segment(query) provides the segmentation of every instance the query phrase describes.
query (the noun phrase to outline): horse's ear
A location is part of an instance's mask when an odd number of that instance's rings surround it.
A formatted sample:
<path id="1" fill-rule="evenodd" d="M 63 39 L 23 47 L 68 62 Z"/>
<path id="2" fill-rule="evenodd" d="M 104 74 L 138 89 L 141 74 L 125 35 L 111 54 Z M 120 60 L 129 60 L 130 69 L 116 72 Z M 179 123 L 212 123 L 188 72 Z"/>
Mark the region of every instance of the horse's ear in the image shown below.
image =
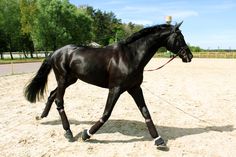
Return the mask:
<path id="1" fill-rule="evenodd" d="M 178 28 L 182 25 L 183 21 L 179 23 L 174 26 L 173 31 L 174 32 L 178 29 L 180 29 Z"/>

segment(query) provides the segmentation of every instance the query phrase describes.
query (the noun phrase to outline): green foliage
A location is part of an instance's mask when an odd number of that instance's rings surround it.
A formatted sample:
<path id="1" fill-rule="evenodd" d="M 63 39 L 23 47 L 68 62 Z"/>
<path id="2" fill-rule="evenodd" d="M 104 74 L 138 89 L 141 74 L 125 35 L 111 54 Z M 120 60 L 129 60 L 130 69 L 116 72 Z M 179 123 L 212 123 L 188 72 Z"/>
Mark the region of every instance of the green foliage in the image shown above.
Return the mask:
<path id="1" fill-rule="evenodd" d="M 80 9 L 87 13 L 92 19 L 92 28 L 93 36 L 92 40 L 95 42 L 99 43 L 99 44 L 104 46 L 116 42 L 120 41 L 126 38 L 135 32 L 139 31 L 139 30 L 144 27 L 141 25 L 136 25 L 131 23 L 127 24 L 123 24 L 119 18 L 118 20 L 113 12 L 102 12 L 101 10 L 97 9 L 97 10 L 92 7 L 88 6 L 81 6 Z"/>
<path id="2" fill-rule="evenodd" d="M 117 39 L 118 41 L 126 39 L 128 37 L 134 33 L 142 29 L 144 27 L 141 25 L 137 25 L 130 22 L 131 23 L 126 24 L 122 24 L 121 28 L 122 29 L 118 30 L 117 35 Z"/>
<path id="3" fill-rule="evenodd" d="M 189 47 L 192 52 L 202 52 L 204 50 L 202 49 L 198 46 L 192 46 L 188 44 Z"/>
<path id="4" fill-rule="evenodd" d="M 142 25 L 136 25 L 131 23 L 123 24 L 120 19 L 117 18 L 113 12 L 104 12 L 98 9 L 93 9 L 93 7 L 87 6 L 77 7 L 69 2 L 69 0 L 0 0 L 0 54 L 3 59 L 3 51 L 19 51 L 24 53 L 26 58 L 29 51 L 32 59 L 34 50 L 42 50 L 49 51 L 57 49 L 67 44 L 86 45 L 93 41 L 98 43 L 103 46 L 123 40 L 143 27 Z"/>
<path id="5" fill-rule="evenodd" d="M 167 52 L 167 49 L 164 47 L 160 47 L 162 48 L 159 48 L 158 52 Z"/>
<path id="6" fill-rule="evenodd" d="M 66 0 L 61 1 L 57 0 L 39 0 L 38 3 L 38 8 L 39 12 L 36 19 L 35 31 L 33 31 L 33 39 L 36 45 L 39 49 L 54 50 L 67 44 L 80 44 L 88 42 L 91 38 L 90 31 L 91 33 L 91 19 L 87 16 L 79 12 L 77 12 L 77 8 Z"/>
<path id="7" fill-rule="evenodd" d="M 0 46 L 2 48 L 6 48 L 6 50 L 10 51 L 11 58 L 13 59 L 13 56 L 11 52 L 17 50 L 21 45 L 19 44 L 20 38 L 20 16 L 19 12 L 20 12 L 19 8 L 19 4 L 18 1 L 12 0 L 1 0 L 0 3 L 0 29 L 2 36 L 6 37 L 1 42 L 1 43 L 5 43 L 7 45 Z"/>
<path id="8" fill-rule="evenodd" d="M 110 12 L 102 12 L 100 9 L 96 10 L 91 7 L 83 6 L 81 6 L 80 9 L 83 9 L 92 19 L 93 20 L 92 25 L 93 36 L 92 40 L 102 45 L 108 45 L 111 40 L 115 41 L 116 32 L 119 30 L 122 24 L 121 25 L 121 20 L 116 18 L 114 13 Z"/>
<path id="9" fill-rule="evenodd" d="M 21 19 L 20 17 L 21 26 L 21 30 L 23 34 L 30 34 L 33 30 L 34 20 L 36 16 L 38 10 L 37 9 L 37 0 L 19 0 L 20 13 Z"/>
<path id="10" fill-rule="evenodd" d="M 20 51 L 24 53 L 26 58 L 29 51 L 32 59 L 35 48 L 36 49 L 49 51 L 57 49 L 67 44 L 86 45 L 92 42 L 96 42 L 103 46 L 123 40 L 135 32 L 139 31 L 144 26 L 131 23 L 126 24 L 122 23 L 120 19 L 117 18 L 113 12 L 104 12 L 99 9 L 95 9 L 90 6 L 83 6 L 77 7 L 69 2 L 69 0 L 0 0 L 0 55 L 3 60 L 3 51 L 9 51 L 13 60 L 12 51 Z M 199 52 L 203 51 L 199 46 L 189 46 L 192 52 Z M 166 52 L 166 48 L 160 48 L 158 52 Z"/>

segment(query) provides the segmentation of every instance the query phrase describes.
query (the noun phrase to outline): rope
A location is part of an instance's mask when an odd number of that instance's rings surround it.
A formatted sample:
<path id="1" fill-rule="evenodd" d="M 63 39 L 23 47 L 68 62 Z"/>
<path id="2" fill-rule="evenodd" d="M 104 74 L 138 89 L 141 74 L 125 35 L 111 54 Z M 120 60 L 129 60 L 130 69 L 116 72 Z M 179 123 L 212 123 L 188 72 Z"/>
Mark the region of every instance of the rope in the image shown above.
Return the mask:
<path id="1" fill-rule="evenodd" d="M 176 109 L 189 116 L 189 117 L 193 117 L 192 118 L 200 121 L 212 126 L 214 126 L 214 124 L 203 119 L 201 119 L 191 114 L 176 106 L 167 100 L 157 95 L 150 90 L 144 86 L 142 86 L 142 87 L 155 97 L 155 98 L 159 100 L 159 99 L 163 101 L 172 107 Z"/>
<path id="2" fill-rule="evenodd" d="M 159 67 L 154 69 L 144 70 L 145 71 L 153 71 L 158 70 L 162 68 L 169 63 L 179 55 L 175 55 L 170 59 L 166 62 L 166 63 Z"/>

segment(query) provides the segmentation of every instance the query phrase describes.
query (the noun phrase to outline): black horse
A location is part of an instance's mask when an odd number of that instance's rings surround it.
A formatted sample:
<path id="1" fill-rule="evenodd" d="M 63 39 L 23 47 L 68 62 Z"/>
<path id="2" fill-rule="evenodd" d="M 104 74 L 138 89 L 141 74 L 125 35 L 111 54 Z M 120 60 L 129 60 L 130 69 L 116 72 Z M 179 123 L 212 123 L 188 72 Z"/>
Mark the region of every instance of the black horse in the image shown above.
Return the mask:
<path id="1" fill-rule="evenodd" d="M 70 127 L 64 108 L 64 103 L 63 98 L 66 88 L 77 81 L 79 79 L 91 84 L 101 87 L 110 89 L 102 117 L 88 130 L 84 130 L 82 134 L 82 139 L 86 140 L 96 133 L 103 124 L 108 120 L 119 97 L 123 92 L 127 91 L 133 98 L 142 114 L 151 135 L 155 140 L 155 145 L 159 146 L 165 146 L 164 141 L 158 133 L 154 125 L 144 99 L 141 87 L 140 86 L 143 80 L 143 76 L 144 68 L 156 52 L 161 47 L 165 47 L 170 51 L 176 54 L 181 58 L 183 62 L 190 62 L 193 57 L 189 49 L 179 28 L 182 22 L 175 25 L 157 25 L 143 29 L 127 38 L 127 39 L 116 44 L 102 48 L 83 47 L 79 47 L 72 45 L 68 45 L 57 50 L 48 57 L 42 64 L 36 75 L 29 84 L 25 87 L 25 96 L 27 100 L 33 103 L 34 102 L 42 97 L 44 93 L 48 75 L 53 68 L 58 85 L 56 89 L 51 92 L 41 117 L 42 118 L 47 116 L 54 100 L 61 118 L 63 127 L 66 130 L 65 137 L 72 141 L 73 137 Z"/>

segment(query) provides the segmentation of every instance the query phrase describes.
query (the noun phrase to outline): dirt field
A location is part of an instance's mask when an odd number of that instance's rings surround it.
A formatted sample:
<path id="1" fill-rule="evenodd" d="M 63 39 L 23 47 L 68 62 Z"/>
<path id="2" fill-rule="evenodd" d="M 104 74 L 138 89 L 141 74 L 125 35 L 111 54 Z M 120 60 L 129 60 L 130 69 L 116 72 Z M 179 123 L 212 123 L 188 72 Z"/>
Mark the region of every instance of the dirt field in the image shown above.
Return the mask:
<path id="1" fill-rule="evenodd" d="M 70 143 L 63 136 L 64 132 L 55 105 L 52 108 L 47 118 L 38 121 L 34 118 L 42 113 L 46 99 L 35 104 L 31 104 L 24 99 L 23 94 L 23 89 L 25 84 L 33 75 L 33 73 L 27 74 L 0 77 L 0 156 L 3 157 L 49 157 L 73 156 L 86 157 L 90 156 L 103 157 L 123 157 L 127 156 L 138 157 L 149 157 L 166 156 L 168 157 L 191 156 L 223 157 L 236 156 L 236 64 L 236 60 L 224 59 L 193 59 L 192 63 L 186 64 L 182 63 L 180 59 L 176 59 L 161 70 L 153 72 L 145 72 L 144 77 L 143 90 L 146 102 L 158 131 L 166 141 L 170 151 L 163 151 L 157 150 L 151 138 L 141 115 L 131 97 L 126 92 L 121 96 L 113 111 L 111 118 L 89 141 L 85 142 L 81 141 L 81 130 L 88 128 L 101 117 L 108 92 L 107 90 L 78 81 L 67 89 L 65 97 L 65 109 L 71 124 L 71 128 L 75 137 L 75 142 Z M 168 59 L 153 59 L 145 69 L 149 69 L 157 67 L 163 64 Z M 53 72 L 49 76 L 48 92 L 55 88 L 56 84 Z"/>

